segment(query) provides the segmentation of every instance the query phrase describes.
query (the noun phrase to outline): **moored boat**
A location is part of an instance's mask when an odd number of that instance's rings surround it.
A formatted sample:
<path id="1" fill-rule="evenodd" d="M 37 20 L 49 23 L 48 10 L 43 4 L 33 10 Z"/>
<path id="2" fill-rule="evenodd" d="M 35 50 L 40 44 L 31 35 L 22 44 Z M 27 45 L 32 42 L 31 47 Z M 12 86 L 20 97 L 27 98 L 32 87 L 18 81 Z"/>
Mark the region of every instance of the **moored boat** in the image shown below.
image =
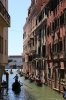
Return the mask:
<path id="1" fill-rule="evenodd" d="M 30 82 L 34 82 L 35 80 L 35 78 L 34 77 L 30 77 L 29 80 Z"/>
<path id="2" fill-rule="evenodd" d="M 29 79 L 29 75 L 27 74 L 24 75 L 25 79 Z"/>
<path id="3" fill-rule="evenodd" d="M 35 82 L 37 86 L 42 86 L 42 83 L 40 79 L 38 77 L 37 79 L 36 77 Z"/>
<path id="4" fill-rule="evenodd" d="M 24 76 L 22 75 L 24 74 L 20 73 L 20 77 Z"/>
<path id="5" fill-rule="evenodd" d="M 10 74 L 13 74 L 12 68 L 10 71 Z"/>
<path id="6" fill-rule="evenodd" d="M 4 81 L 2 82 L 1 83 L 1 87 L 6 88 L 7 88 L 7 83 L 8 82 Z"/>
<path id="7" fill-rule="evenodd" d="M 23 72 L 21 72 L 19 73 L 20 77 L 24 76 Z"/>
<path id="8" fill-rule="evenodd" d="M 14 73 L 10 71 L 10 74 L 12 74 Z"/>

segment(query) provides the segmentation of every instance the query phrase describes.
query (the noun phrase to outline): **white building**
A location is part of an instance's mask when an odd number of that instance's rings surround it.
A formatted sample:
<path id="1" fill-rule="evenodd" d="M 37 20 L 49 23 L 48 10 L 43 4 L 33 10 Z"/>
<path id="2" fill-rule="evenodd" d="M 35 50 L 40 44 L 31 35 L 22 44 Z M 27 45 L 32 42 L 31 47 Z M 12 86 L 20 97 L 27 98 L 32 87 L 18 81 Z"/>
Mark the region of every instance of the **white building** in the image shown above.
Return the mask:
<path id="1" fill-rule="evenodd" d="M 11 56 L 9 56 L 8 59 L 8 64 L 9 65 L 5 66 L 5 69 L 9 68 L 10 70 L 11 66 L 13 68 L 17 68 L 18 67 L 22 68 L 22 56 L 20 55 L 14 55 L 16 56 L 13 55 Z"/>

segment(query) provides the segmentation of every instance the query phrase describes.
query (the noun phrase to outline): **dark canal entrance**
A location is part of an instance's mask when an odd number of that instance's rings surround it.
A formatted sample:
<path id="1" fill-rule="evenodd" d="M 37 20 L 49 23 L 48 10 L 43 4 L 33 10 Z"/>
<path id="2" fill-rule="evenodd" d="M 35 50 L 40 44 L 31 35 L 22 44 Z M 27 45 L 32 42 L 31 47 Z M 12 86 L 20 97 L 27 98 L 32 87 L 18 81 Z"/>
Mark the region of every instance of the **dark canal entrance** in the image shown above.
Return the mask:
<path id="1" fill-rule="evenodd" d="M 62 96 L 62 94 L 57 92 L 50 88 L 51 87 L 45 86 L 39 87 L 34 84 L 36 83 L 30 83 L 29 80 L 25 80 L 24 77 L 21 77 L 19 76 L 20 83 L 21 82 L 25 84 L 21 87 L 21 91 L 20 94 L 15 94 L 12 90 L 12 84 L 14 81 L 13 77 L 15 76 L 16 72 L 16 70 L 13 70 L 14 74 L 10 74 L 9 77 L 9 89 L 7 93 L 6 94 L 6 90 L 5 89 L 6 96 L 4 96 L 4 100 L 65 100 Z M 3 79 L 5 79 L 5 76 L 3 76 Z"/>

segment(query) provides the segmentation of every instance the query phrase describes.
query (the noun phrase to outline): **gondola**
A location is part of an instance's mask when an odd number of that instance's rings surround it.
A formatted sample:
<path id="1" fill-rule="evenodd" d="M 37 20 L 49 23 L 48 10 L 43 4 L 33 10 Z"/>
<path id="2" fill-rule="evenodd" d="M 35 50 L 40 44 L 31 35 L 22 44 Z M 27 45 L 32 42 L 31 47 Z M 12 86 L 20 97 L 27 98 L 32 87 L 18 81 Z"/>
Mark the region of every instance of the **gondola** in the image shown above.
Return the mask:
<path id="1" fill-rule="evenodd" d="M 1 85 L 3 88 L 7 88 L 7 83 L 8 82 L 4 81 L 2 83 L 1 81 Z"/>
<path id="2" fill-rule="evenodd" d="M 42 86 L 42 83 L 40 79 L 36 79 L 35 82 L 37 86 Z"/>
<path id="3" fill-rule="evenodd" d="M 35 78 L 34 77 L 30 77 L 29 80 L 30 82 L 34 82 L 35 80 Z"/>
<path id="4" fill-rule="evenodd" d="M 23 72 L 21 72 L 19 74 L 21 78 L 23 76 Z"/>
<path id="5" fill-rule="evenodd" d="M 10 74 L 13 74 L 12 70 L 11 72 L 10 70 Z"/>
<path id="6" fill-rule="evenodd" d="M 29 79 L 29 75 L 27 74 L 26 73 L 24 77 L 26 78 L 24 79 Z"/>
<path id="7" fill-rule="evenodd" d="M 21 77 L 24 75 L 21 73 L 20 76 Z"/>
<path id="8" fill-rule="evenodd" d="M 10 74 L 13 74 L 12 68 L 10 71 Z"/>
<path id="9" fill-rule="evenodd" d="M 22 84 L 21 86 L 20 82 L 16 81 L 12 84 L 12 90 L 16 93 L 20 93 L 21 89 Z"/>

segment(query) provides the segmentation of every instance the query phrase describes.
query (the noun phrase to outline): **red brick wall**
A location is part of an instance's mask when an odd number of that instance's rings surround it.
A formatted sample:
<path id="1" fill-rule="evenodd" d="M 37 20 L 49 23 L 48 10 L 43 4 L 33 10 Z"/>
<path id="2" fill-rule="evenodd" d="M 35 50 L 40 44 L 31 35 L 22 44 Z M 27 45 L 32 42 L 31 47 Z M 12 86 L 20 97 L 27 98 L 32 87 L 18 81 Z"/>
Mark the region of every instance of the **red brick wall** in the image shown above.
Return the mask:
<path id="1" fill-rule="evenodd" d="M 44 4 L 42 3 L 46 3 L 50 0 L 37 0 L 37 15 L 41 10 L 41 6 Z"/>

